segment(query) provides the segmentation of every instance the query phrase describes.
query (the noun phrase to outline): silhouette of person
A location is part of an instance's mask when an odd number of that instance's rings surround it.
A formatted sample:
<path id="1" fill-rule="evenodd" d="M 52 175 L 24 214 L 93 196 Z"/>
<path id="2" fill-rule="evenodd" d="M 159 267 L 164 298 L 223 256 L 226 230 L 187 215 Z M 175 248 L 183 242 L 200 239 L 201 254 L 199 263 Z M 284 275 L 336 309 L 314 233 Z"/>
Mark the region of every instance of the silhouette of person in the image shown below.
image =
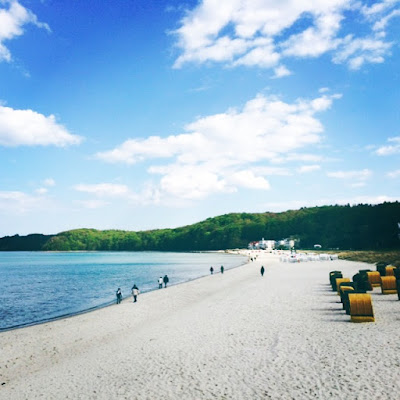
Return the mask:
<path id="1" fill-rule="evenodd" d="M 213 274 L 214 270 L 212 266 L 210 268 L 210 273 Z"/>
<path id="2" fill-rule="evenodd" d="M 118 288 L 116 292 L 117 302 L 117 304 L 120 304 L 122 300 L 122 293 L 120 288 Z"/>
<path id="3" fill-rule="evenodd" d="M 221 270 L 221 274 L 225 273 L 224 272 L 224 268 L 222 265 L 220 269 Z"/>
<path id="4" fill-rule="evenodd" d="M 262 276 L 263 276 L 265 271 L 264 266 L 262 266 L 260 271 L 261 275 Z"/>
<path id="5" fill-rule="evenodd" d="M 159 289 L 162 288 L 163 280 L 163 278 L 161 277 L 158 279 Z"/>
<path id="6" fill-rule="evenodd" d="M 167 275 L 165 275 L 163 279 L 164 284 L 165 288 L 166 288 L 169 281 L 169 279 Z"/>
<path id="7" fill-rule="evenodd" d="M 132 288 L 133 302 L 137 302 L 137 297 L 139 293 L 139 290 L 135 283 Z"/>

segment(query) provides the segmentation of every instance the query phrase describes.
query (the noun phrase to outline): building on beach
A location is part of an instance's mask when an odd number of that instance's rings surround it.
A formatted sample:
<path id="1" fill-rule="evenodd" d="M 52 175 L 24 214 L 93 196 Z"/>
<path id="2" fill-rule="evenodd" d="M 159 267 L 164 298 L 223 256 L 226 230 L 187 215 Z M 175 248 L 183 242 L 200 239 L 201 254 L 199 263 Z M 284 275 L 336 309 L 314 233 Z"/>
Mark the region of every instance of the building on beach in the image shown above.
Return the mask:
<path id="1" fill-rule="evenodd" d="M 248 248 L 252 250 L 271 250 L 275 249 L 276 241 L 274 240 L 265 240 L 263 237 L 260 241 L 256 241 L 252 242 L 249 243 Z"/>

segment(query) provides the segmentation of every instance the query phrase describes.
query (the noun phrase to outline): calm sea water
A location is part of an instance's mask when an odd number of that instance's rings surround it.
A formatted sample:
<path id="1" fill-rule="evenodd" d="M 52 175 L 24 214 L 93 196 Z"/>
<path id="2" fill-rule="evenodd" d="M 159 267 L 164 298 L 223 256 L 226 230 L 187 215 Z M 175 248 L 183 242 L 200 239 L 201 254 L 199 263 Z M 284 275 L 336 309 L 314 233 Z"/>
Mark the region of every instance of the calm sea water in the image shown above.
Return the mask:
<path id="1" fill-rule="evenodd" d="M 0 252 L 0 330 L 34 324 L 112 304 L 115 300 L 115 292 L 120 286 L 124 298 L 130 296 L 130 289 L 135 282 L 141 293 L 158 289 L 158 278 L 167 274 L 170 279 L 169 285 L 181 283 L 209 274 L 209 269 L 212 265 L 217 273 L 222 264 L 226 270 L 243 264 L 246 260 L 244 256 L 219 253 L 180 253 L 158 252 L 62 252 L 58 253 L 36 252 Z"/>

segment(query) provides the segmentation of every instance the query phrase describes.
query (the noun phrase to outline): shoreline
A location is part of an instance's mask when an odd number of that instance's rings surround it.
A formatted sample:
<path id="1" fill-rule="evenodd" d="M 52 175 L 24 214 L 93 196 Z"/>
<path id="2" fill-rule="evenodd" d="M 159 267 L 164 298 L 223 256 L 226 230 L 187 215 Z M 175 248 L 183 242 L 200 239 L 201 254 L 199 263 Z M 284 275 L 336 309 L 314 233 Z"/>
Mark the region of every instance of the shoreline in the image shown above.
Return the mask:
<path id="1" fill-rule="evenodd" d="M 116 300 L 111 300 L 111 301 L 104 303 L 85 309 L 75 312 L 68 313 L 49 318 L 46 318 L 38 321 L 15 325 L 10 327 L 0 328 L 0 333 L 30 327 L 68 318 L 99 310 L 116 305 Z M 230 251 L 224 250 L 217 250 L 213 251 L 204 251 L 182 252 L 170 252 L 171 253 L 180 253 L 184 254 L 199 253 L 210 253 L 238 255 L 246 256 L 245 250 Z M 44 253 L 99 253 L 99 251 L 40 251 Z M 169 287 L 180 285 L 208 276 L 208 273 L 200 276 L 172 284 L 169 285 Z M 143 290 L 142 294 L 160 290 L 155 285 L 153 289 Z M 237 268 L 246 264 L 249 260 L 244 260 L 242 264 L 232 267 L 226 270 Z M 132 295 L 128 295 L 122 298 L 122 303 L 132 298 Z M 157 253 L 169 253 L 169 252 L 155 251 Z M 120 253 L 118 252 L 110 251 L 106 253 Z M 146 251 L 146 252 L 153 252 L 153 251 Z M 126 252 L 130 254 L 130 251 Z"/>
<path id="2" fill-rule="evenodd" d="M 350 323 L 329 283 L 328 272 L 339 268 L 346 277 L 369 264 L 341 260 L 301 263 L 280 263 L 277 256 L 260 254 L 257 260 L 227 271 L 223 274 L 210 275 L 162 290 L 141 294 L 136 304 L 126 301 L 119 305 L 48 323 L 0 333 L 1 360 L 0 367 L 0 392 L 6 398 L 21 399 L 68 399 L 200 399 L 331 399 L 344 398 L 348 400 L 382 398 L 395 400 L 400 389 L 400 383 L 397 378 L 399 346 L 392 336 L 400 327 L 400 303 L 395 295 L 382 296 L 376 289 L 372 293 L 376 322 L 365 324 Z M 260 277 L 260 266 L 265 265 L 265 276 Z"/>

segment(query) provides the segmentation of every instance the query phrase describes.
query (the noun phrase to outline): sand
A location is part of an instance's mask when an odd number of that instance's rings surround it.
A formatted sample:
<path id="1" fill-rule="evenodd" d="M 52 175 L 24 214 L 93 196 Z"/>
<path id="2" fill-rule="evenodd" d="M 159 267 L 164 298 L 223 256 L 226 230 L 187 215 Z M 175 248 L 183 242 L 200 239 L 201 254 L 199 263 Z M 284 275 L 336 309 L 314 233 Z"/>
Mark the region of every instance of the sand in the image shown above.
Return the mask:
<path id="1" fill-rule="evenodd" d="M 350 277 L 361 268 L 374 267 L 367 264 L 338 260 L 290 264 L 279 262 L 278 256 L 262 255 L 255 261 L 238 268 L 179 285 L 140 295 L 136 304 L 127 299 L 121 304 L 74 317 L 26 328 L 0 333 L 0 399 L 9 399 L 269 399 L 400 399 L 400 344 L 398 338 L 400 330 L 400 302 L 395 295 L 381 295 L 378 288 L 372 294 L 376 323 L 352 324 L 340 305 L 338 296 L 329 288 L 328 271 L 338 269 Z M 262 264 L 267 269 L 263 278 L 259 272 Z"/>

